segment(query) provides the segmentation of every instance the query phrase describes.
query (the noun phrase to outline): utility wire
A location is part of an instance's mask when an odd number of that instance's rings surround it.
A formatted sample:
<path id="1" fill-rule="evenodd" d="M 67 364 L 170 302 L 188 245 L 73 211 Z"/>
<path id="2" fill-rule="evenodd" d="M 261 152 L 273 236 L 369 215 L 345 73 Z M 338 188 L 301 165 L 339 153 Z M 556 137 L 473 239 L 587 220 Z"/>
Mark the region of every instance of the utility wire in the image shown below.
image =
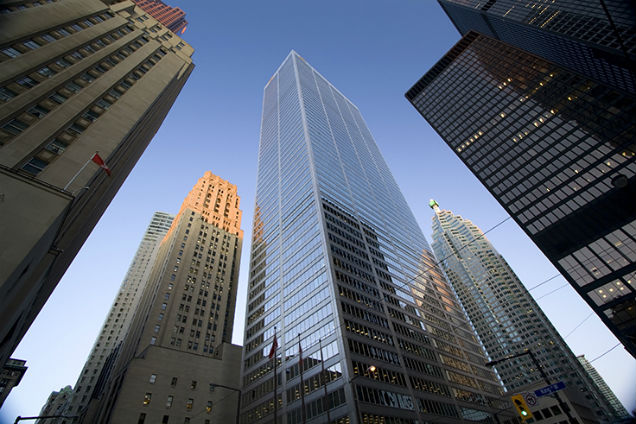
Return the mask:
<path id="1" fill-rule="evenodd" d="M 568 286 L 570 284 L 568 283 L 565 284 L 537 298 L 535 298 L 535 301 L 537 301 L 559 290 Z"/>
<path id="2" fill-rule="evenodd" d="M 562 275 L 560 274 L 561 273 L 557 274 L 532 287 L 527 289 L 529 291 L 533 290 L 547 283 L 560 276 Z"/>
<path id="3" fill-rule="evenodd" d="M 605 355 L 610 352 L 621 344 L 620 342 L 602 354 L 595 358 L 589 361 L 590 363 L 596 361 L 598 359 L 599 359 Z"/>
<path id="4" fill-rule="evenodd" d="M 569 336 L 576 330 L 591 317 L 594 313 L 595 312 L 592 312 L 586 317 L 576 326 L 566 335 L 563 337 L 566 338 Z"/>

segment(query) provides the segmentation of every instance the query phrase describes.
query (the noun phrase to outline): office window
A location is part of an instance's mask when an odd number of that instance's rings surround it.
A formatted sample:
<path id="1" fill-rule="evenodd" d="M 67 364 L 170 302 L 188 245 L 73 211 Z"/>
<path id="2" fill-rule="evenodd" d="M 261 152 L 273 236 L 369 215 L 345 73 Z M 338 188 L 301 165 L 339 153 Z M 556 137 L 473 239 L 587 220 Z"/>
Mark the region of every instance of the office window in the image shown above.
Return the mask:
<path id="1" fill-rule="evenodd" d="M 155 374 L 151 374 L 150 379 L 149 377 L 149 382 L 150 384 L 154 384 L 156 381 L 157 375 Z"/>
<path id="2" fill-rule="evenodd" d="M 169 421 L 169 417 L 168 415 L 164 415 L 162 419 L 162 424 L 167 424 Z"/>
<path id="3" fill-rule="evenodd" d="M 152 393 L 148 392 L 146 392 L 144 396 L 143 404 L 146 405 L 148 405 L 151 401 Z"/>
<path id="4" fill-rule="evenodd" d="M 193 406 L 193 399 L 191 398 L 189 398 L 186 403 L 186 409 L 191 410 L 192 410 Z"/>
<path id="5" fill-rule="evenodd" d="M 197 383 L 198 382 L 193 380 L 191 383 L 190 389 L 192 390 L 196 389 Z"/>
<path id="6" fill-rule="evenodd" d="M 167 398 L 166 404 L 166 408 L 171 408 L 173 401 L 174 400 L 173 395 L 169 395 Z"/>
<path id="7" fill-rule="evenodd" d="M 177 377 L 173 377 L 171 381 L 171 385 L 172 387 L 176 387 L 177 381 L 178 381 Z"/>
<path id="8" fill-rule="evenodd" d="M 138 424 L 144 424 L 146 416 L 146 414 L 144 413 L 140 413 L 139 419 L 138 420 Z"/>

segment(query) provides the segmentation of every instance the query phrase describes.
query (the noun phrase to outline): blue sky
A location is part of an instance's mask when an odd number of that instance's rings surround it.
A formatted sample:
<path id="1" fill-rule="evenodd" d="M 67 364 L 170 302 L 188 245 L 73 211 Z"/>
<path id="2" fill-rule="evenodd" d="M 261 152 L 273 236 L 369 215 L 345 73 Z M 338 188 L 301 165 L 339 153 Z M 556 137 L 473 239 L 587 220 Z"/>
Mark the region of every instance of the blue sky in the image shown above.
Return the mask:
<path id="1" fill-rule="evenodd" d="M 13 422 L 16 416 L 37 415 L 51 391 L 69 384 L 74 385 L 154 210 L 177 213 L 182 200 L 207 169 L 237 185 L 241 200 L 245 238 L 233 342 L 242 343 L 246 280 L 256 180 L 257 153 L 263 87 L 291 49 L 295 50 L 358 106 L 427 238 L 430 240 L 432 212 L 428 206 L 428 198 L 435 197 L 443 208 L 468 218 L 485 231 L 506 218 L 507 214 L 404 98 L 404 93 L 461 37 L 433 0 L 325 0 L 318 2 L 282 0 L 260 1 L 219 1 L 173 0 L 168 3 L 186 10 L 189 26 L 183 38 L 195 48 L 194 71 L 159 132 L 104 215 L 13 356 L 27 360 L 28 372 L 0 411 L 0 423 Z M 593 360 L 618 342 L 595 315 L 586 320 L 591 311 L 578 295 L 558 277 L 531 292 L 563 337 L 584 321 L 566 340 L 575 353 Z M 559 274 L 511 219 L 488 234 L 489 239 L 510 264 L 528 288 Z M 619 346 L 593 363 L 630 412 L 636 407 L 636 361 Z"/>

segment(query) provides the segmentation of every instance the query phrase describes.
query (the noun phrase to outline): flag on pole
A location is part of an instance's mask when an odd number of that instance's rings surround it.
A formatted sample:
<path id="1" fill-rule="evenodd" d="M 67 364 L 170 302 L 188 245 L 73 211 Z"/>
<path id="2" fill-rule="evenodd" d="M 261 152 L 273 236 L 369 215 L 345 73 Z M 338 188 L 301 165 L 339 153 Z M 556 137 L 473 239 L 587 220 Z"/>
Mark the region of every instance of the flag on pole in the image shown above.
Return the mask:
<path id="1" fill-rule="evenodd" d="M 98 165 L 105 171 L 108 176 L 111 176 L 111 171 L 109 167 L 105 164 L 104 160 L 100 157 L 98 153 L 96 152 L 92 158 L 92 161 Z"/>
<path id="2" fill-rule="evenodd" d="M 269 359 L 273 358 L 275 354 L 278 347 L 277 337 L 275 332 L 271 348 L 269 354 Z"/>

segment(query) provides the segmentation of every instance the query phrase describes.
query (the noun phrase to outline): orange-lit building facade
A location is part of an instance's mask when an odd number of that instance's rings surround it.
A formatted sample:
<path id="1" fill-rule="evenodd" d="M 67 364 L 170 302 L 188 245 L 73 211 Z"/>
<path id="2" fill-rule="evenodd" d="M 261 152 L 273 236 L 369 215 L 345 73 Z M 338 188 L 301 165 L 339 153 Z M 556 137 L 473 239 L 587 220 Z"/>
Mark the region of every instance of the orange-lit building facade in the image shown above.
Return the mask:
<path id="1" fill-rule="evenodd" d="M 185 13 L 181 8 L 168 6 L 160 0 L 133 0 L 137 5 L 166 27 L 176 34 L 182 34 L 186 29 L 188 24 L 185 18 Z"/>

